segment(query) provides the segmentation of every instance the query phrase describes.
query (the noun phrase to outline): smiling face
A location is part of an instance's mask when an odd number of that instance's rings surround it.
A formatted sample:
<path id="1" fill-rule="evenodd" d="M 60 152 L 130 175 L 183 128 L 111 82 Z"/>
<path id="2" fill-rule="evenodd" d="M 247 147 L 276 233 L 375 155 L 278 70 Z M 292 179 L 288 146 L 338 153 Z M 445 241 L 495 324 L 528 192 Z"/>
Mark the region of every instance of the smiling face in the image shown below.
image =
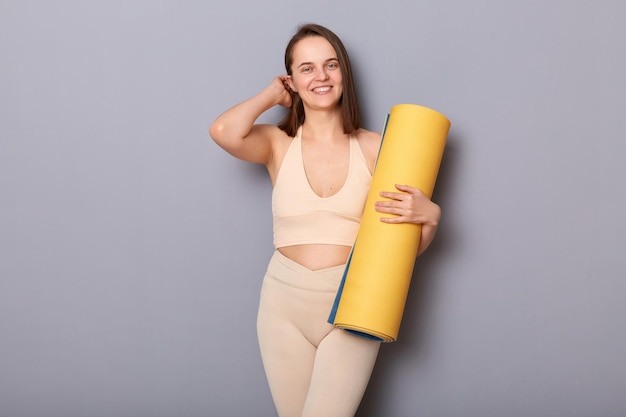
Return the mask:
<path id="1" fill-rule="evenodd" d="M 305 108 L 316 110 L 335 109 L 340 101 L 343 93 L 342 75 L 337 54 L 330 42 L 319 36 L 311 36 L 300 40 L 295 45 L 292 52 L 291 79 L 290 86 L 301 98 Z"/>

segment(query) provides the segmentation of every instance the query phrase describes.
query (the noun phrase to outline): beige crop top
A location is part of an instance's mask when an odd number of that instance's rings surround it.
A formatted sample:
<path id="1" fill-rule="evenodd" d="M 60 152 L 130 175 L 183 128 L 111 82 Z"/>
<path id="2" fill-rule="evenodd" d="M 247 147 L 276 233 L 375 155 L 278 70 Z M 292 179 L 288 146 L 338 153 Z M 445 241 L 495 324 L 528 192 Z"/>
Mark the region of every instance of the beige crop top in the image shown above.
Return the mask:
<path id="1" fill-rule="evenodd" d="M 355 136 L 350 136 L 350 155 L 347 179 L 341 189 L 330 197 L 321 197 L 312 190 L 305 173 L 301 148 L 301 127 L 289 146 L 277 176 L 272 193 L 272 202 L 274 245 L 277 248 L 294 245 L 307 244 L 332 244 L 350 246 L 354 244 L 370 184 L 371 177 L 365 157 Z"/>

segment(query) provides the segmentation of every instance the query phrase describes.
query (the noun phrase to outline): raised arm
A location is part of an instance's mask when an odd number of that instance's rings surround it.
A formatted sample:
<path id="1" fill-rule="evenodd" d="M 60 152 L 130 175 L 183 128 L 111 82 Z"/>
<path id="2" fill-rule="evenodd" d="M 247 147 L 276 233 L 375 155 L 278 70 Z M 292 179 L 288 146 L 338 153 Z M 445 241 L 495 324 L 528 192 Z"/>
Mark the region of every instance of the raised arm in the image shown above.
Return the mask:
<path id="1" fill-rule="evenodd" d="M 270 160 L 272 155 L 272 137 L 279 128 L 268 125 L 254 125 L 255 121 L 262 113 L 276 105 L 287 107 L 291 106 L 291 97 L 285 85 L 288 76 L 280 76 L 275 78 L 269 86 L 256 95 L 234 106 L 219 116 L 210 127 L 209 131 L 210 135 L 217 144 L 232 155 L 240 159 L 251 162 L 267 164 Z"/>

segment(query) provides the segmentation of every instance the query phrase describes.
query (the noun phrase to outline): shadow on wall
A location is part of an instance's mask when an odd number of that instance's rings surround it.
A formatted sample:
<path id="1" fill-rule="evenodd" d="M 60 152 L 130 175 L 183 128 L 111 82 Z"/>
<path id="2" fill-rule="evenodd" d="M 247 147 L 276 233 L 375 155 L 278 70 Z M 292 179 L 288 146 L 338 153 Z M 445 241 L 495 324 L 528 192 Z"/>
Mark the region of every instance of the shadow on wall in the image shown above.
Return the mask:
<path id="1" fill-rule="evenodd" d="M 423 358 L 426 354 L 428 330 L 431 326 L 430 319 L 431 301 L 438 268 L 455 250 L 454 245 L 461 240 L 458 235 L 459 231 L 454 225 L 443 221 L 439 228 L 437 237 L 426 252 L 416 261 L 400 331 L 398 341 L 383 345 L 371 380 L 357 416 L 362 417 L 378 416 L 385 410 L 390 410 L 390 405 L 385 403 L 390 396 L 385 394 L 387 390 L 387 382 L 393 377 L 392 372 L 403 362 L 415 363 L 415 359 Z M 444 214 L 445 208 L 454 204 L 455 198 L 449 191 L 455 188 L 451 184 L 460 177 L 457 172 L 460 140 L 452 132 L 448 138 L 441 164 L 433 198 L 442 208 Z M 416 367 L 415 372 L 420 372 Z"/>

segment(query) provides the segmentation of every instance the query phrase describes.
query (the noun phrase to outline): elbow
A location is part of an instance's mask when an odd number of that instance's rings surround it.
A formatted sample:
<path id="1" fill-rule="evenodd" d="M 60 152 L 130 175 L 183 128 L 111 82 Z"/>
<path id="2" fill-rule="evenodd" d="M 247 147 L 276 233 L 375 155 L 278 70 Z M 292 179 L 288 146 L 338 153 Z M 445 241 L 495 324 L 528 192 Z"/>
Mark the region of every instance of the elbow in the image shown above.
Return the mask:
<path id="1" fill-rule="evenodd" d="M 209 134 L 212 139 L 218 144 L 220 139 L 223 135 L 223 131 L 224 129 L 223 125 L 217 122 L 213 122 L 209 128 Z"/>
<path id="2" fill-rule="evenodd" d="M 218 121 L 214 121 L 209 128 L 209 134 L 212 139 L 216 144 L 224 149 L 228 149 L 232 146 L 232 142 L 226 125 Z"/>
<path id="3" fill-rule="evenodd" d="M 231 131 L 226 124 L 223 123 L 218 120 L 211 124 L 209 128 L 209 134 L 213 141 L 220 147 L 228 152 L 232 154 L 234 149 L 236 149 L 239 143 L 237 140 L 235 140 Z"/>

